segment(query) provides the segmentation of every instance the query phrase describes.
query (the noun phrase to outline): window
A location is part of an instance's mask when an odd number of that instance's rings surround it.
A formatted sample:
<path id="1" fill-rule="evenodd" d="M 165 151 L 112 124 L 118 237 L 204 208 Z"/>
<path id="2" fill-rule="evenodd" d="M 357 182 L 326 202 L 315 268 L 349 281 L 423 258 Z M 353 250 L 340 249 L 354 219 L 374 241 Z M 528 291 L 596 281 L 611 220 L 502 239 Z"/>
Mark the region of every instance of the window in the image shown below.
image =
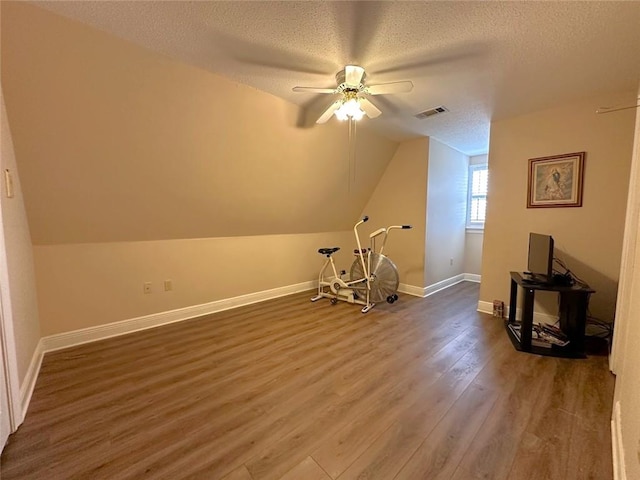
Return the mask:
<path id="1" fill-rule="evenodd" d="M 467 228 L 476 228 L 480 229 L 484 228 L 486 209 L 486 201 L 488 182 L 488 166 L 485 164 L 469 165 L 468 205 L 467 206 Z"/>

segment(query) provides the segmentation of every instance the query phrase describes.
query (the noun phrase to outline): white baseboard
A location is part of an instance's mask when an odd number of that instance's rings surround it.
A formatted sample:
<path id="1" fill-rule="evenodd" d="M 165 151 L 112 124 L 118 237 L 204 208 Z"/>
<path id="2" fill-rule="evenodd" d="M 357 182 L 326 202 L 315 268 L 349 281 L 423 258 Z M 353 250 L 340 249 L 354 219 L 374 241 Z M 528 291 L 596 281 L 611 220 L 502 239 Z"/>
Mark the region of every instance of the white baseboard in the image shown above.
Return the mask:
<path id="1" fill-rule="evenodd" d="M 482 276 L 475 274 L 463 273 L 435 283 L 426 287 L 419 287 L 400 283 L 398 290 L 399 292 L 421 297 L 426 297 L 463 281 L 480 282 Z"/>
<path id="2" fill-rule="evenodd" d="M 98 326 L 44 337 L 41 341 L 45 353 L 126 334 L 218 312 L 312 289 L 317 287 L 317 282 L 313 281 L 301 283 L 253 293 L 173 310 L 143 316 Z"/>
<path id="3" fill-rule="evenodd" d="M 481 283 L 481 275 L 477 274 L 464 273 L 464 280 L 467 281 L 478 283 Z"/>
<path id="4" fill-rule="evenodd" d="M 478 303 L 477 311 L 482 313 L 493 314 L 493 303 L 480 300 Z M 508 316 L 508 306 L 505 306 L 505 316 Z"/>
<path id="5" fill-rule="evenodd" d="M 624 452 L 621 433 L 621 414 L 620 403 L 618 400 L 614 406 L 611 424 L 612 446 L 613 466 L 614 480 L 626 480 L 626 474 Z"/>
<path id="6" fill-rule="evenodd" d="M 457 275 L 428 286 L 425 288 L 425 292 L 424 297 L 428 296 L 452 286 L 465 280 L 464 274 L 459 274 Z"/>
<path id="7" fill-rule="evenodd" d="M 411 285 L 405 284 L 400 283 L 398 289 L 399 292 L 408 294 L 414 296 L 420 297 L 424 297 L 424 288 Z"/>
<path id="8" fill-rule="evenodd" d="M 40 339 L 36 347 L 24 380 L 20 388 L 20 403 L 21 409 L 19 423 L 21 424 L 24 420 L 33 393 L 44 355 L 43 339 Z"/>
<path id="9" fill-rule="evenodd" d="M 23 418 L 26 413 L 40 368 L 45 353 L 106 339 L 185 320 L 259 302 L 317 288 L 317 281 L 310 281 L 202 304 L 148 315 L 74 331 L 43 337 L 38 344 L 20 392 Z M 461 274 L 425 288 L 400 283 L 399 291 L 405 293 L 421 297 L 425 297 L 443 289 L 465 280 L 472 281 L 479 281 L 471 274 Z"/>
<path id="10" fill-rule="evenodd" d="M 45 353 L 126 334 L 197 317 L 275 298 L 317 288 L 317 281 L 309 281 L 301 283 L 207 303 L 149 315 L 84 329 L 48 336 L 41 338 L 35 350 L 25 378 L 20 388 L 21 416 L 19 424 L 23 421 L 26 414 Z"/>

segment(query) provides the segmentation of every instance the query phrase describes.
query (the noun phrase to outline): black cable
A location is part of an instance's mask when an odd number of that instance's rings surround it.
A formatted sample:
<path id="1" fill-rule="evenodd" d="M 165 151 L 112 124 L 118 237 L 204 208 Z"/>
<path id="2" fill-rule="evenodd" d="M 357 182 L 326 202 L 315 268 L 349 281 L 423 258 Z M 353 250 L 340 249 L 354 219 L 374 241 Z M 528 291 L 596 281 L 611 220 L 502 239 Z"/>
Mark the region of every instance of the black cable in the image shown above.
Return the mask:
<path id="1" fill-rule="evenodd" d="M 569 269 L 563 261 L 557 257 L 555 257 L 552 259 L 566 271 L 562 272 L 557 271 L 559 274 L 570 277 L 574 282 L 585 288 L 589 288 L 588 284 Z"/>
<path id="2" fill-rule="evenodd" d="M 613 330 L 613 323 L 605 321 L 601 319 L 593 317 L 587 309 L 587 321 L 585 330 L 591 329 L 592 334 L 586 334 L 586 336 L 596 337 L 603 338 L 608 340 L 612 340 Z"/>
<path id="3" fill-rule="evenodd" d="M 587 304 L 587 316 L 585 328 L 585 336 L 601 338 L 611 342 L 613 334 L 613 322 L 608 322 L 592 316 L 588 306 L 589 297 Z M 553 270 L 557 273 L 572 278 L 574 282 L 585 288 L 589 288 L 589 285 L 583 280 L 572 272 L 560 258 L 554 256 L 553 260 L 564 270 L 564 272 Z M 593 334 L 587 334 L 586 330 L 591 329 Z"/>

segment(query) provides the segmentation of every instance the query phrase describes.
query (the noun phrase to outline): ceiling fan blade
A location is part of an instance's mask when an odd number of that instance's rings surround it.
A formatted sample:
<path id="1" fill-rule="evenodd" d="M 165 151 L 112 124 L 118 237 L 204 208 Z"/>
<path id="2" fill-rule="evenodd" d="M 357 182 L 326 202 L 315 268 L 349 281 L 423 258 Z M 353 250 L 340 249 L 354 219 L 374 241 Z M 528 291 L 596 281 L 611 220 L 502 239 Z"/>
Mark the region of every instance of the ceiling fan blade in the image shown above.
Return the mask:
<path id="1" fill-rule="evenodd" d="M 358 86 L 361 82 L 364 75 L 364 68 L 359 66 L 351 65 L 347 65 L 345 68 L 345 82 L 347 85 Z"/>
<path id="2" fill-rule="evenodd" d="M 336 110 L 341 106 L 342 102 L 343 101 L 339 100 L 330 105 L 324 112 L 317 120 L 316 123 L 318 124 L 322 124 L 327 122 L 331 117 Z"/>
<path id="3" fill-rule="evenodd" d="M 374 85 L 367 87 L 367 93 L 374 95 L 386 94 L 399 93 L 407 93 L 412 91 L 413 87 L 413 83 L 410 81 L 399 81 L 397 82 L 393 82 Z"/>
<path id="4" fill-rule="evenodd" d="M 359 102 L 362 109 L 366 114 L 370 118 L 375 118 L 379 116 L 382 112 L 372 103 L 368 99 L 364 98 L 359 98 Z"/>
<path id="5" fill-rule="evenodd" d="M 297 86 L 292 89 L 295 92 L 314 93 L 331 94 L 336 93 L 336 89 L 323 88 L 309 87 L 303 87 Z"/>

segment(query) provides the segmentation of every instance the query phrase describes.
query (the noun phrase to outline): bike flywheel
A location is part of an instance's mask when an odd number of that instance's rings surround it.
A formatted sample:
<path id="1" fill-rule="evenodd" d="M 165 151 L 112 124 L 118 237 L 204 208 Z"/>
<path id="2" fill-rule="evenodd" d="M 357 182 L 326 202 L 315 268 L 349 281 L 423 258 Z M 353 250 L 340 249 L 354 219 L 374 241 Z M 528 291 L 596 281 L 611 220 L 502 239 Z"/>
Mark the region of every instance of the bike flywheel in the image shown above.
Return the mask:
<path id="1" fill-rule="evenodd" d="M 377 253 L 369 252 L 365 257 L 365 263 L 369 264 L 371 281 L 370 302 L 379 302 L 386 301 L 388 297 L 396 294 L 399 283 L 399 276 L 396 265 L 385 255 Z M 364 278 L 364 274 L 360 258 L 358 255 L 352 264 L 350 272 L 350 277 L 352 281 L 357 279 Z"/>

